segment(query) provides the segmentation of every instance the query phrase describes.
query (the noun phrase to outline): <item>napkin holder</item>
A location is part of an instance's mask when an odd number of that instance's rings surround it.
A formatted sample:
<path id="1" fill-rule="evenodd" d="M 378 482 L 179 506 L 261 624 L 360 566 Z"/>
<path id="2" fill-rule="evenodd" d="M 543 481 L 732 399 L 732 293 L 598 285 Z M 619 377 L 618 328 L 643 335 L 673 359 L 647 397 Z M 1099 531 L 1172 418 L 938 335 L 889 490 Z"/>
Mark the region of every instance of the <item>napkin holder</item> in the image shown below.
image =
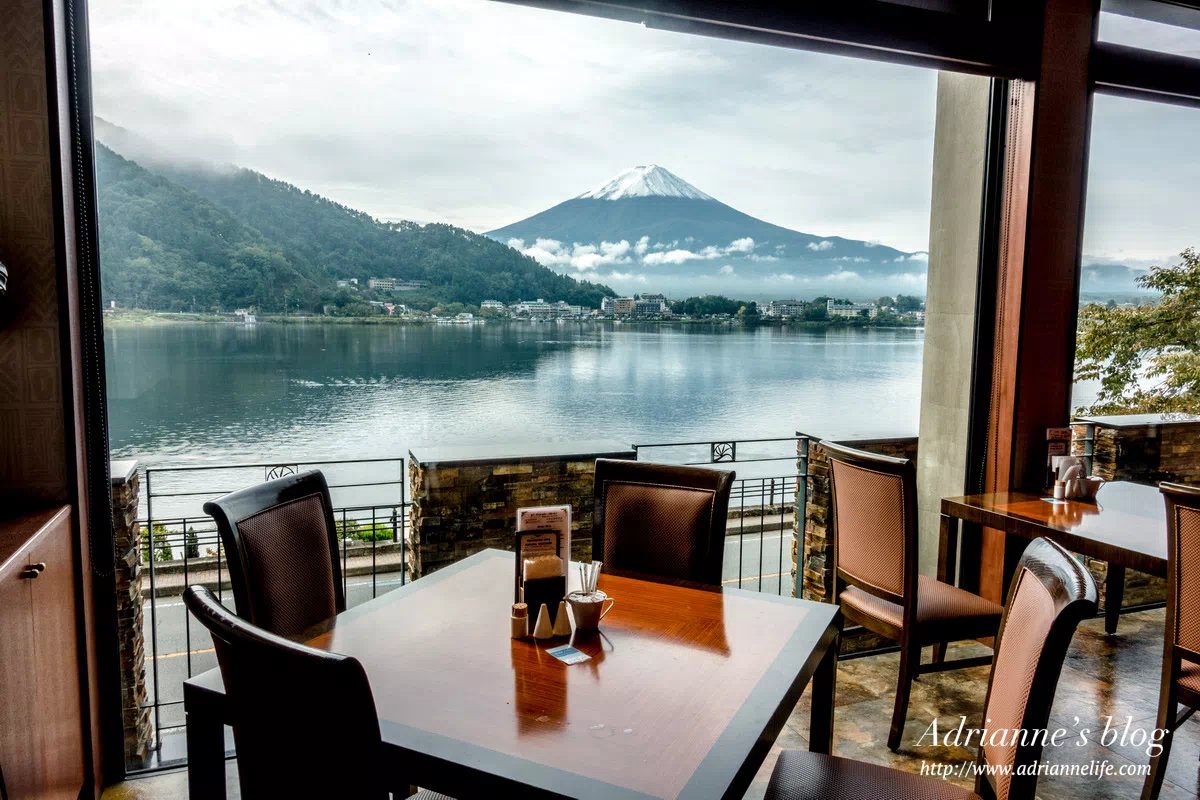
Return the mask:
<path id="1" fill-rule="evenodd" d="M 558 555 L 560 543 L 560 534 L 553 531 L 523 531 L 515 534 L 515 551 L 514 602 L 524 602 L 529 609 L 540 609 L 543 603 L 548 608 L 553 625 L 559 608 L 565 598 L 567 587 L 566 565 Z"/>

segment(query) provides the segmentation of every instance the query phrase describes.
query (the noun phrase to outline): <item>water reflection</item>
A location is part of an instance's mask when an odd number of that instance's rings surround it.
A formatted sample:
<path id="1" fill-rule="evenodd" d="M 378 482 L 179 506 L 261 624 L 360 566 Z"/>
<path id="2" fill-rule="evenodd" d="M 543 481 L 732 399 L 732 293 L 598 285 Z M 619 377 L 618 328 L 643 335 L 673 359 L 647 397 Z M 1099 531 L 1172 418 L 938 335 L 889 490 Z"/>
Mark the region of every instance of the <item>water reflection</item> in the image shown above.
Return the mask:
<path id="1" fill-rule="evenodd" d="M 152 464 L 213 463 L 254 460 L 380 457 L 399 455 L 416 444 L 612 438 L 627 442 L 696 438 L 786 436 L 799 429 L 830 435 L 880 435 L 916 432 L 923 332 L 911 329 L 800 331 L 638 326 L 579 323 L 534 325 L 520 323 L 468 326 L 262 325 L 175 325 L 106 330 L 111 442 L 116 455 Z"/>

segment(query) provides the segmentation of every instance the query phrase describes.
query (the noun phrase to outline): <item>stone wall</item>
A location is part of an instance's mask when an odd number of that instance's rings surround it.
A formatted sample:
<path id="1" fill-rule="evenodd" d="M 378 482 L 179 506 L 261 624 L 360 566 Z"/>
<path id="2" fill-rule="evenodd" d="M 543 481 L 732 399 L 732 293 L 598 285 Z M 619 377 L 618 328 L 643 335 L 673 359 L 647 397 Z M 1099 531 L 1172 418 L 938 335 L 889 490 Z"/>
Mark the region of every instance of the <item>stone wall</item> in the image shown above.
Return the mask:
<path id="1" fill-rule="evenodd" d="M 1115 427 L 1077 423 L 1072 426 L 1074 454 L 1087 455 L 1087 440 L 1089 427 L 1094 429 L 1094 439 L 1092 443 L 1093 473 L 1108 480 L 1127 480 L 1149 483 L 1157 483 L 1163 480 L 1194 484 L 1200 483 L 1200 423 L 1169 425 L 1150 425 L 1130 427 Z"/>
<path id="2" fill-rule="evenodd" d="M 111 464 L 112 487 L 116 598 L 121 665 L 121 685 L 125 759 L 128 767 L 133 768 L 147 765 L 154 745 L 153 717 L 148 702 L 145 662 L 145 645 L 143 611 L 143 579 L 139 557 L 140 525 L 137 519 L 140 485 L 136 462 L 122 461 Z"/>
<path id="3" fill-rule="evenodd" d="M 408 576 L 414 579 L 487 548 L 512 549 L 516 512 L 519 507 L 569 504 L 572 508 L 572 554 L 574 558 L 590 557 L 595 463 L 597 457 L 635 459 L 636 452 L 618 443 L 602 442 L 579 447 L 561 446 L 554 451 L 483 454 L 477 458 L 463 457 L 489 448 L 445 448 L 440 452 L 410 451 L 409 474 L 412 493 L 407 548 Z"/>

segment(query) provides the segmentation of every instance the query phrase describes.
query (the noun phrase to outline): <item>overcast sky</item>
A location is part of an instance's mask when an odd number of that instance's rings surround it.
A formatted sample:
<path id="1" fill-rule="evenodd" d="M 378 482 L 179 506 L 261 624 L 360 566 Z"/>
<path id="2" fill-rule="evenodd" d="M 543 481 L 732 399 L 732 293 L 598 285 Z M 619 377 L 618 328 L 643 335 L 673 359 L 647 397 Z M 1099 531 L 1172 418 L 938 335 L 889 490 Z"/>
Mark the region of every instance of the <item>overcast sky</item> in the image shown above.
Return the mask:
<path id="1" fill-rule="evenodd" d="M 657 162 L 734 208 L 799 231 L 878 241 L 909 251 L 927 248 L 936 74 L 930 71 L 662 32 L 622 23 L 475 0 L 91 0 L 95 111 L 111 122 L 190 155 L 250 167 L 386 219 L 444 220 L 479 232 L 503 226 L 594 187 L 629 165 Z M 1161 259 L 1190 244 L 1200 246 L 1200 171 L 1192 144 L 1200 134 L 1200 111 L 1102 97 L 1096 104 L 1093 155 L 1105 161 L 1092 167 L 1085 251 L 1092 256 L 1138 261 Z"/>

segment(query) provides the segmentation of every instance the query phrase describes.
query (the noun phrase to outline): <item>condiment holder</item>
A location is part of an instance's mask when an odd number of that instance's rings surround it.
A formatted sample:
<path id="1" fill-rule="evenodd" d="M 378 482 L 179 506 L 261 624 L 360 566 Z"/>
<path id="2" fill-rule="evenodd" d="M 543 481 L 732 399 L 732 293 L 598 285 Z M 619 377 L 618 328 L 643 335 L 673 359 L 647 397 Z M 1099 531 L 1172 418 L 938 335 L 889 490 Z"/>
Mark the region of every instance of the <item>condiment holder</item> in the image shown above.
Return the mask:
<path id="1" fill-rule="evenodd" d="M 1064 480 L 1064 498 L 1086 502 L 1095 502 L 1098 490 L 1105 482 L 1103 478 L 1092 476 L 1090 477 L 1072 478 Z"/>

